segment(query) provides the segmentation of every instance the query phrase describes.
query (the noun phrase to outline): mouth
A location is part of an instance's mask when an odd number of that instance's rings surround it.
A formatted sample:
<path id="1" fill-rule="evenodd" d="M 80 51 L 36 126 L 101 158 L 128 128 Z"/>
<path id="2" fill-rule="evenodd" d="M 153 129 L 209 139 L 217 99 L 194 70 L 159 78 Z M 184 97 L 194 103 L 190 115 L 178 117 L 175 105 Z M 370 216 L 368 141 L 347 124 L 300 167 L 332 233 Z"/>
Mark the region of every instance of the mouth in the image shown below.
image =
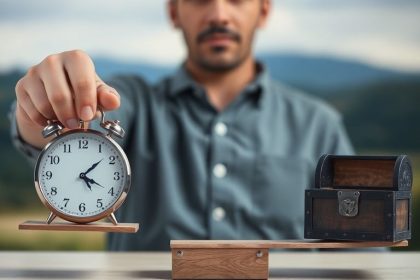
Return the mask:
<path id="1" fill-rule="evenodd" d="M 236 42 L 232 36 L 222 33 L 214 33 L 214 34 L 207 36 L 206 37 L 206 38 L 202 40 L 202 44 L 203 43 L 207 44 L 213 47 L 220 46 L 225 46 L 234 42 Z"/>

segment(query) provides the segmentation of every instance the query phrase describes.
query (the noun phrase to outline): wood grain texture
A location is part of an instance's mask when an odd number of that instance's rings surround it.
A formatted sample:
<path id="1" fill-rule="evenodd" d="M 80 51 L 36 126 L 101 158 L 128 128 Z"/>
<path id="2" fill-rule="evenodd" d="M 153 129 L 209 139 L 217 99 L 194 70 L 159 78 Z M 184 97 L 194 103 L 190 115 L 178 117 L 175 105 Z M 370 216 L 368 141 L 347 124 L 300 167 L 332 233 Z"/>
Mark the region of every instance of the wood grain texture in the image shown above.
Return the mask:
<path id="1" fill-rule="evenodd" d="M 120 223 L 117 225 L 113 225 L 112 223 L 98 222 L 86 224 L 79 224 L 67 222 L 56 222 L 49 224 L 45 222 L 41 221 L 26 221 L 26 222 L 19 224 L 19 230 L 39 230 L 62 231 L 84 231 L 107 232 L 132 233 L 137 232 L 139 228 L 139 224 L 133 223 Z"/>
<path id="2" fill-rule="evenodd" d="M 409 206 L 410 200 L 408 199 L 400 199 L 396 201 L 396 230 L 399 232 L 409 230 Z"/>
<path id="3" fill-rule="evenodd" d="M 172 278 L 175 279 L 268 279 L 268 249 L 234 249 L 226 248 L 224 249 L 172 249 Z"/>
<path id="4" fill-rule="evenodd" d="M 371 199 L 367 200 L 363 198 L 364 193 L 362 192 L 358 209 L 358 213 L 356 217 L 347 217 L 339 215 L 337 197 L 325 198 L 312 197 L 312 212 L 313 230 L 326 232 L 337 231 L 349 233 L 357 232 L 383 233 L 384 234 L 391 229 L 387 229 L 385 218 L 387 217 L 385 211 L 385 203 L 392 203 L 392 200 L 388 199 L 389 200 Z"/>
<path id="5" fill-rule="evenodd" d="M 353 191 L 337 190 L 313 189 L 311 190 L 305 190 L 305 226 L 304 237 L 311 239 L 345 240 L 354 241 L 377 241 L 394 242 L 411 239 L 411 217 L 408 206 L 411 202 L 411 191 L 405 191 L 361 190 L 357 192 L 361 195 L 358 199 L 358 212 L 356 216 L 349 217 L 344 215 L 339 211 L 342 201 L 337 198 L 339 192 L 349 192 L 350 196 Z M 403 200 L 406 200 L 404 207 Z"/>
<path id="6" fill-rule="evenodd" d="M 392 160 L 366 160 L 346 159 L 342 159 L 334 159 L 333 163 L 334 169 L 334 183 L 333 181 L 334 188 L 340 188 L 341 186 L 354 187 L 368 187 L 382 189 L 386 189 L 393 188 L 394 165 L 396 161 Z"/>
<path id="7" fill-rule="evenodd" d="M 282 240 L 278 241 L 264 240 L 172 240 L 170 244 L 172 249 L 217 249 L 227 248 L 236 249 L 291 249 L 331 249 L 354 248 L 385 247 L 404 247 L 409 245 L 407 240 L 396 242 L 365 242 L 341 241 L 339 242 L 335 241 L 313 240 Z"/>

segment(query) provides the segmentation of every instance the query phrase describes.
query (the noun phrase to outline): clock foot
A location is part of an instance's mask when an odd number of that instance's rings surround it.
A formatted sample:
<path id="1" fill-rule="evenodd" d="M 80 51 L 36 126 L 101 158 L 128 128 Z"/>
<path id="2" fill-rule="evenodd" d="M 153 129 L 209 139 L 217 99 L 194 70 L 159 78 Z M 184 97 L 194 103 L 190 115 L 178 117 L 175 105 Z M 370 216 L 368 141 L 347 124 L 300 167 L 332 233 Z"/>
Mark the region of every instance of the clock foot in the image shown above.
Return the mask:
<path id="1" fill-rule="evenodd" d="M 49 217 L 48 217 L 46 222 L 48 223 L 46 224 L 49 224 L 57 217 L 56 214 L 55 215 L 52 211 L 49 215 Z"/>
<path id="2" fill-rule="evenodd" d="M 111 213 L 108 217 L 108 218 L 114 225 L 118 225 L 118 222 L 114 214 L 115 213 Z"/>

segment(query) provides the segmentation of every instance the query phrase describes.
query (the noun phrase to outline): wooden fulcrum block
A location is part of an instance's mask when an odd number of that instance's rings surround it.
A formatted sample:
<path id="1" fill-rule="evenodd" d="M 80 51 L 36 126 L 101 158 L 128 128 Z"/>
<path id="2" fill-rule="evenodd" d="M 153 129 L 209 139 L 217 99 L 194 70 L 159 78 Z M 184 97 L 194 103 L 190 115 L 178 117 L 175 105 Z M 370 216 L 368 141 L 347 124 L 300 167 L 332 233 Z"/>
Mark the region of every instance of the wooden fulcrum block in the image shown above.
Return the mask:
<path id="1" fill-rule="evenodd" d="M 234 248 L 204 249 L 180 249 L 172 249 L 172 278 L 175 279 L 268 279 L 268 249 L 250 248 Z"/>

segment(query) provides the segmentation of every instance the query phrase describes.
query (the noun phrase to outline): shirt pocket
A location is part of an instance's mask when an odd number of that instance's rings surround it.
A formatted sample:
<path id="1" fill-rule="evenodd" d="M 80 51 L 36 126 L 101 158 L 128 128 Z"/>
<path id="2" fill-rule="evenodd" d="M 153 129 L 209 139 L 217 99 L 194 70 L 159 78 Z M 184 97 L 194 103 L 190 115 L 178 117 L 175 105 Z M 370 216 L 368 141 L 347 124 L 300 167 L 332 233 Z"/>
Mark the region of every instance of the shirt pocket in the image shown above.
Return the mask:
<path id="1" fill-rule="evenodd" d="M 299 158 L 267 155 L 269 156 L 260 156 L 256 161 L 253 191 L 253 197 L 254 205 L 260 214 L 259 220 L 260 220 L 262 229 L 268 234 L 267 238 L 274 239 L 286 238 L 293 239 L 303 237 L 304 214 L 304 197 L 305 189 L 310 188 L 313 178 L 313 167 L 310 161 L 302 158 Z"/>

